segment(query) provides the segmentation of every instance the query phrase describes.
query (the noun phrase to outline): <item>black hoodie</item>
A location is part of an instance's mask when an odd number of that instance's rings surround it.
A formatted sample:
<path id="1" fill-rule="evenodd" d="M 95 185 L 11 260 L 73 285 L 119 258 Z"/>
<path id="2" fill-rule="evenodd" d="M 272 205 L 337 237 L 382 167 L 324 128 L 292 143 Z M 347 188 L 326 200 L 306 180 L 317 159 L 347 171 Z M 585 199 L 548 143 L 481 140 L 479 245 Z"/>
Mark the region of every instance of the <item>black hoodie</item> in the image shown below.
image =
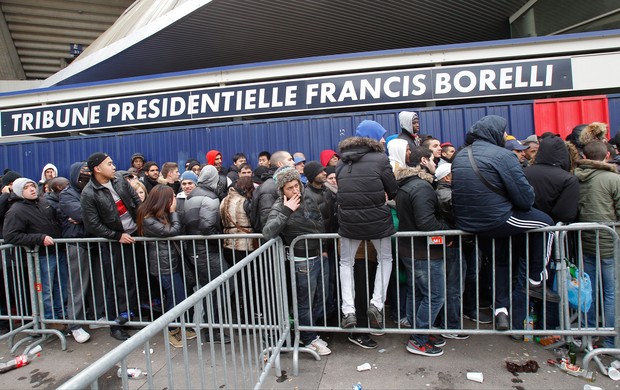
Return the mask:
<path id="1" fill-rule="evenodd" d="M 569 153 L 565 141 L 558 137 L 550 137 L 542 140 L 536 157 L 535 164 L 524 169 L 525 176 L 534 189 L 535 195 L 534 207 L 549 215 L 556 222 L 570 223 L 575 221 L 578 212 L 579 190 L 579 180 L 569 172 L 570 166 Z"/>

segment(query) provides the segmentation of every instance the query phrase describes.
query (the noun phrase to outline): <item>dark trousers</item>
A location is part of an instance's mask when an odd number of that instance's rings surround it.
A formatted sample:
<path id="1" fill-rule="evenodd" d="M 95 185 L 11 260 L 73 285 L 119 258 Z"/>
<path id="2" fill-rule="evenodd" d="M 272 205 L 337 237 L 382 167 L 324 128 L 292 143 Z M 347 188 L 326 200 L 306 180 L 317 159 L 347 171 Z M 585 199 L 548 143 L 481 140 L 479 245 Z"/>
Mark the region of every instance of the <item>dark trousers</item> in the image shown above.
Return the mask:
<path id="1" fill-rule="evenodd" d="M 114 242 L 101 244 L 101 261 L 104 277 L 107 312 L 107 316 L 108 320 L 115 320 L 121 313 L 131 311 L 137 312 L 138 305 L 137 302 L 133 250 L 133 245 L 129 245 Z"/>
<path id="2" fill-rule="evenodd" d="M 480 250 L 488 257 L 494 260 L 495 272 L 495 309 L 502 308 L 509 308 L 510 304 L 511 254 L 511 245 L 526 245 L 529 249 L 529 278 L 535 281 L 545 280 L 547 276 L 546 266 L 551 253 L 553 234 L 531 233 L 526 236 L 522 235 L 532 229 L 541 228 L 553 225 L 553 220 L 542 211 L 533 208 L 527 211 L 514 210 L 508 221 L 491 231 L 479 233 Z"/>

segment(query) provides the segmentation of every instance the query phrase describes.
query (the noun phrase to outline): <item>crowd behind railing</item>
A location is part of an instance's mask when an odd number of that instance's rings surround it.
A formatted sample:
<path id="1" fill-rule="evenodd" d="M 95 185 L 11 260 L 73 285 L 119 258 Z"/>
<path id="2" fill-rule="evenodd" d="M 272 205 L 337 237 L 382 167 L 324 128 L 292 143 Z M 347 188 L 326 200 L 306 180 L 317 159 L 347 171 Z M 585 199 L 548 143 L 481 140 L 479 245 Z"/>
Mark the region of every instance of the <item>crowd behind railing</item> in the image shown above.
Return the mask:
<path id="1" fill-rule="evenodd" d="M 70 166 L 70 178 L 59 178 L 53 164 L 45 165 L 39 183 L 8 170 L 2 178 L 3 194 L 0 198 L 4 242 L 36 251 L 37 267 L 36 288 L 41 290 L 42 316 L 47 327 L 70 332 L 79 344 L 90 340 L 85 327 L 109 326 L 112 338 L 128 340 L 127 324 L 149 323 L 257 249 L 261 238 L 281 237 L 290 249 L 288 257 L 296 313 L 302 345 L 322 356 L 332 351 L 312 326 L 334 322 L 351 333 L 347 339 L 364 349 L 377 347 L 370 333 L 382 333 L 391 320 L 399 331 L 410 335 L 406 350 L 421 356 L 440 356 L 446 339 L 467 339 L 463 317 L 501 331 L 521 330 L 529 314 L 537 314 L 543 330 L 550 331 L 560 320 L 553 317 L 561 298 L 553 287 L 554 230 L 547 228 L 561 222 L 614 222 L 620 219 L 620 180 L 602 122 L 576 127 L 571 144 L 552 134 L 528 137 L 523 143 L 506 134 L 507 120 L 493 114 L 482 118 L 467 132 L 467 144 L 457 152 L 452 144 L 421 136 L 416 113 L 404 111 L 400 114 L 402 134 L 385 139 L 386 131 L 378 122 L 366 120 L 358 125 L 355 136 L 343 140 L 336 151 L 324 150 L 319 161 L 306 161 L 304 154 L 284 151 L 259 154 L 259 167 L 252 171 L 243 152 L 234 156 L 230 173 L 222 165 L 223 155 L 215 149 L 206 154 L 207 165 L 189 159 L 181 175 L 177 163 L 157 164 L 136 152 L 127 171 L 117 171 L 111 156 L 100 151 Z M 580 232 L 564 253 L 590 277 L 593 288 L 583 327 L 614 328 L 616 235 L 593 227 Z M 3 251 L 5 292 L 0 315 L 9 317 L 23 293 L 24 279 L 11 272 L 22 255 L 9 247 Z M 239 305 L 259 307 L 261 273 L 247 276 L 253 287 L 235 291 Z M 181 332 L 170 329 L 170 345 L 182 347 Z M 309 234 L 339 233 L 337 238 L 297 239 Z M 227 335 L 217 333 L 212 341 L 227 342 Z M 612 337 L 600 340 L 606 348 L 615 345 Z M 412 236 L 395 236 L 395 232 L 413 232 Z M 216 322 L 219 314 L 206 304 Z M 184 337 L 197 337 L 189 331 Z"/>

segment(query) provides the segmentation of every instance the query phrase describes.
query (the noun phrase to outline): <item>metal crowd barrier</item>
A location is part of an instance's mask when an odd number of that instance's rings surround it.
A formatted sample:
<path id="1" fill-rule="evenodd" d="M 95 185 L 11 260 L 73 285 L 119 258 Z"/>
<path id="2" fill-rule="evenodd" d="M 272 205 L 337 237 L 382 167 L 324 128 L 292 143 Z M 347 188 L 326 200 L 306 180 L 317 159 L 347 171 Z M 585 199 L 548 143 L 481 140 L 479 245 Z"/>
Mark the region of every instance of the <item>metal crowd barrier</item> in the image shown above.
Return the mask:
<path id="1" fill-rule="evenodd" d="M 584 269 L 584 255 L 581 244 L 582 232 L 593 232 L 598 242 L 601 235 L 608 234 L 613 237 L 616 252 L 613 258 L 618 259 L 618 235 L 611 227 L 592 223 L 580 223 L 566 226 L 556 226 L 532 230 L 526 234 L 524 242 L 509 241 L 510 252 L 508 265 L 510 328 L 504 331 L 497 330 L 495 321 L 488 325 L 467 321 L 466 315 L 479 317 L 484 311 L 493 320 L 493 304 L 498 281 L 495 272 L 498 259 L 493 251 L 491 258 L 485 258 L 480 248 L 480 238 L 458 230 L 426 232 L 399 232 L 393 236 L 392 249 L 393 258 L 392 277 L 383 315 L 385 327 L 380 333 L 399 334 L 454 334 L 467 335 L 504 334 L 516 338 L 531 337 L 550 338 L 554 341 L 548 348 L 579 341 L 587 354 L 584 360 L 585 369 L 596 352 L 592 346 L 592 338 L 599 336 L 616 336 L 620 328 L 620 303 L 615 299 L 615 326 L 605 326 L 601 278 L 593 286 L 594 326 L 588 326 L 588 314 L 569 306 L 567 295 L 567 264 L 572 261 L 582 273 Z M 289 246 L 288 261 L 304 261 L 298 249 L 320 239 L 319 251 L 329 258 L 327 265 L 321 262 L 321 278 L 332 279 L 327 286 L 321 286 L 315 294 L 311 289 L 310 272 L 296 275 L 295 266 L 290 267 L 295 336 L 293 360 L 293 373 L 298 374 L 299 352 L 309 353 L 317 359 L 321 358 L 311 349 L 300 345 L 300 332 L 328 332 L 377 333 L 364 317 L 373 289 L 376 254 L 370 242 L 363 241 L 358 249 L 355 264 L 355 283 L 357 327 L 349 329 L 342 329 L 341 297 L 339 267 L 339 236 L 335 234 L 311 234 L 297 237 Z M 418 301 L 421 293 L 413 278 L 404 282 L 402 277 L 403 265 L 398 245 L 403 239 L 414 253 L 419 242 L 413 239 L 427 238 L 421 251 L 430 256 L 432 247 L 439 247 L 442 254 L 440 260 L 444 269 L 441 295 L 446 298 L 449 287 L 458 287 L 458 326 L 447 326 L 448 306 L 444 303 L 438 316 L 444 318 L 425 328 L 417 327 L 414 308 L 413 323 L 408 326 L 401 321 L 405 316 L 406 308 L 402 303 L 409 290 L 414 303 Z M 545 290 L 542 294 L 543 299 L 533 298 L 529 287 L 524 287 L 524 276 L 529 275 L 530 238 L 533 233 L 545 233 L 544 247 L 553 248 L 549 259 L 547 287 L 552 288 L 554 284 L 560 298 L 559 304 L 551 302 Z M 318 305 L 321 309 L 318 318 L 309 310 L 310 325 L 301 325 L 298 300 L 300 276 L 306 279 L 304 295 L 313 297 L 309 306 Z M 448 280 L 445 272 L 448 261 L 449 241 L 458 249 L 456 256 L 456 279 Z M 524 321 L 530 313 L 530 308 L 536 308 L 541 315 L 534 329 L 527 329 Z M 607 353 L 620 354 L 620 338 L 616 337 L 614 349 L 605 348 Z M 620 291 L 618 263 L 615 267 L 616 297 Z M 465 313 L 465 298 L 474 303 L 474 312 Z M 596 270 L 600 273 L 601 257 L 596 251 Z M 472 283 L 466 271 L 468 262 L 475 278 Z M 600 370 L 607 375 L 607 369 L 597 360 Z M 528 249 L 523 253 L 516 249 L 524 246 Z M 430 274 L 430 262 L 426 261 L 427 271 Z M 311 267 L 310 261 L 305 260 L 307 269 Z M 431 283 L 426 294 L 431 296 Z M 579 298 L 583 292 L 579 285 Z M 312 257 L 307 249 L 306 257 Z"/>
<path id="2" fill-rule="evenodd" d="M 145 375 L 132 382 L 139 386 L 147 384 L 149 388 L 259 388 L 273 366 L 280 376 L 280 351 L 290 333 L 284 266 L 282 261 L 283 251 L 280 239 L 273 239 L 238 261 L 229 269 L 157 319 L 90 366 L 59 387 L 63 389 L 85 388 L 90 385 L 94 389 L 98 388 L 98 379 L 120 363 L 120 372 L 127 372 L 129 355 L 133 352 L 143 350 L 144 355 L 141 367 L 145 367 Z M 153 364 L 150 347 L 155 341 L 161 342 L 163 338 L 166 350 L 165 361 Z M 170 330 L 180 329 L 183 350 L 169 346 Z M 122 375 L 123 388 L 128 389 L 128 375 Z M 207 317 L 204 321 L 199 317 L 205 309 Z M 196 333 L 196 339 L 189 340 L 192 331 Z M 225 343 L 223 337 L 227 337 L 231 340 Z M 215 344 L 219 336 L 222 342 Z M 138 359 L 132 358 L 132 364 Z"/>

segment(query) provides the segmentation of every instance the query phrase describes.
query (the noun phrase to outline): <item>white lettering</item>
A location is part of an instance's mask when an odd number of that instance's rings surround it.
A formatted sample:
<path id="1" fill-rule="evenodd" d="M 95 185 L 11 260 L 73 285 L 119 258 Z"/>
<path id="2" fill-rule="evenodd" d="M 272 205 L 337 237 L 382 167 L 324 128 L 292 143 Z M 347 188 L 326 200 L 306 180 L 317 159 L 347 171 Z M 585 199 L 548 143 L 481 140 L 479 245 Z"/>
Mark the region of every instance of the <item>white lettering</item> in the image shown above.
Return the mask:
<path id="1" fill-rule="evenodd" d="M 54 116 L 53 111 L 49 110 L 45 110 L 43 113 L 42 124 L 42 128 L 44 129 L 48 129 L 53 127 L 54 125 Z"/>
<path id="2" fill-rule="evenodd" d="M 234 91 L 224 91 L 226 92 L 222 92 L 221 95 L 224 99 L 224 111 L 229 111 L 230 109 L 230 101 L 231 97 L 233 97 L 235 93 Z"/>
<path id="3" fill-rule="evenodd" d="M 538 87 L 543 86 L 543 82 L 542 81 L 537 79 L 538 73 L 538 66 L 534 64 L 531 68 L 530 81 L 530 86 L 533 87 Z"/>
<path id="4" fill-rule="evenodd" d="M 257 93 L 256 89 L 249 89 L 245 91 L 245 101 L 244 108 L 247 110 L 251 110 L 256 109 L 256 93 Z"/>
<path id="5" fill-rule="evenodd" d="M 207 111 L 207 104 L 212 112 L 218 112 L 219 110 L 219 102 L 220 94 L 221 93 L 217 92 L 214 95 L 214 101 L 208 93 L 203 94 L 202 97 L 201 108 L 201 112 L 206 113 Z"/>
<path id="6" fill-rule="evenodd" d="M 499 88 L 502 89 L 508 89 L 512 88 L 512 75 L 513 69 L 511 68 L 501 68 L 500 71 L 500 84 Z"/>
<path id="7" fill-rule="evenodd" d="M 77 107 L 72 110 L 72 113 L 71 126 L 76 127 L 79 120 L 80 125 L 85 126 L 87 126 L 88 122 L 87 123 L 88 111 L 88 107 L 84 107 L 82 112 Z"/>
<path id="8" fill-rule="evenodd" d="M 515 66 L 515 88 L 520 88 L 529 86 L 528 85 L 528 83 L 522 80 L 522 68 L 521 66 L 517 66 L 516 68 Z"/>
<path id="9" fill-rule="evenodd" d="M 20 119 L 22 119 L 22 114 L 13 114 L 12 113 L 11 118 L 13 122 L 13 132 L 16 132 L 20 131 L 19 127 Z"/>
<path id="10" fill-rule="evenodd" d="M 93 105 L 91 106 L 90 107 L 90 117 L 89 121 L 90 125 L 97 124 L 98 124 L 100 120 L 99 115 L 100 117 L 100 112 L 101 106 L 99 105 Z"/>
<path id="11" fill-rule="evenodd" d="M 345 81 L 345 82 L 338 98 L 338 101 L 341 102 L 347 99 L 355 101 L 359 100 L 358 99 L 356 91 L 352 81 L 349 80 Z"/>
<path id="12" fill-rule="evenodd" d="M 412 82 L 412 83 L 414 87 L 411 91 L 411 95 L 415 96 L 419 96 L 423 95 L 426 91 L 426 85 L 424 82 L 425 78 L 426 80 L 426 75 L 422 74 L 418 74 L 413 77 Z"/>
<path id="13" fill-rule="evenodd" d="M 322 83 L 321 86 L 321 97 L 320 102 L 325 104 L 327 100 L 328 100 L 333 103 L 337 102 L 333 95 L 335 91 L 336 87 L 333 83 Z"/>
<path id="14" fill-rule="evenodd" d="M 117 116 L 120 112 L 120 106 L 116 103 L 113 103 L 109 104 L 107 113 L 106 122 L 112 122 L 113 117 Z"/>
<path id="15" fill-rule="evenodd" d="M 319 86 L 319 84 L 309 84 L 307 85 L 306 96 L 306 103 L 307 105 L 311 105 L 314 97 L 318 97 L 318 92 L 317 90 Z"/>
<path id="16" fill-rule="evenodd" d="M 188 108 L 187 113 L 190 115 L 198 114 L 199 112 L 199 100 L 200 96 L 198 95 L 191 95 L 189 98 Z"/>
<path id="17" fill-rule="evenodd" d="M 133 114 L 134 108 L 134 104 L 131 102 L 124 102 L 122 103 L 122 107 L 121 120 L 124 121 L 131 120 L 135 120 L 135 118 Z"/>
<path id="18" fill-rule="evenodd" d="M 546 73 L 545 86 L 552 86 L 553 67 L 553 65 L 552 64 L 548 64 L 546 68 Z"/>
<path id="19" fill-rule="evenodd" d="M 297 90 L 297 86 L 293 85 L 285 87 L 285 103 L 284 101 L 285 106 L 295 106 L 296 104 Z"/>
<path id="20" fill-rule="evenodd" d="M 383 90 L 384 90 L 385 95 L 389 96 L 387 97 L 398 98 L 399 96 L 399 92 L 394 91 L 390 88 L 393 83 L 397 83 L 401 81 L 400 80 L 399 78 L 395 76 L 392 77 L 390 77 L 385 81 Z"/>
<path id="21" fill-rule="evenodd" d="M 450 75 L 447 73 L 437 73 L 436 76 L 435 90 L 435 94 L 445 94 L 451 92 Z"/>
<path id="22" fill-rule="evenodd" d="M 149 108 L 150 112 L 147 117 L 151 119 L 158 118 L 160 114 L 160 106 L 159 108 L 160 99 L 153 99 L 149 101 Z"/>
<path id="23" fill-rule="evenodd" d="M 381 95 L 381 78 L 374 78 L 374 86 L 366 79 L 362 79 L 360 85 L 360 100 L 365 100 L 367 93 L 374 99 L 379 99 Z"/>
<path id="24" fill-rule="evenodd" d="M 170 116 L 178 116 L 183 114 L 185 110 L 186 106 L 186 102 L 184 98 L 182 97 L 176 96 L 171 98 L 170 112 Z"/>
<path id="25" fill-rule="evenodd" d="M 454 78 L 454 85 L 456 90 L 462 93 L 468 93 L 472 91 L 476 86 L 477 82 L 476 77 L 474 73 L 470 71 L 461 71 L 456 74 Z M 470 83 L 466 86 L 461 84 L 461 79 L 468 78 Z"/>
<path id="26" fill-rule="evenodd" d="M 496 75 L 494 71 L 489 69 L 482 69 L 480 72 L 480 79 L 479 90 L 482 91 L 487 90 L 485 89 L 491 90 L 495 90 L 497 89 L 495 85 L 493 83 L 495 80 Z"/>

